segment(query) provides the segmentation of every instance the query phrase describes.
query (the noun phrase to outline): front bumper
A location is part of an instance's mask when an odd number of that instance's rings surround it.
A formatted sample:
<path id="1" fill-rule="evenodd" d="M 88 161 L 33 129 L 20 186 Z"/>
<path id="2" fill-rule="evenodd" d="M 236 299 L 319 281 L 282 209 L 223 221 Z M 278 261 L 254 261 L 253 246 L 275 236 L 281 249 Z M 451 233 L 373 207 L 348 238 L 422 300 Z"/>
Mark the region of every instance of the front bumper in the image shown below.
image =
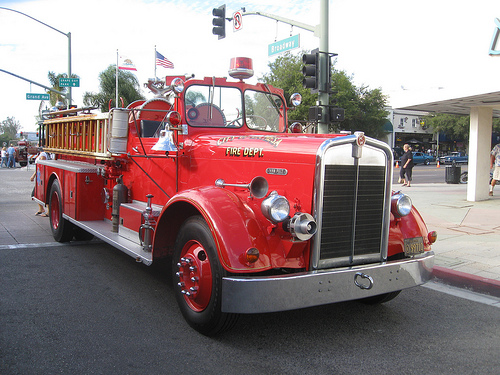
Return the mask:
<path id="1" fill-rule="evenodd" d="M 423 284 L 432 278 L 432 270 L 434 263 L 434 254 L 431 250 L 416 258 L 387 262 L 377 264 L 306 272 L 288 275 L 258 277 L 242 276 L 224 277 L 222 285 L 222 311 L 229 313 L 263 313 L 290 310 L 338 302 L 360 299 L 413 287 Z"/>

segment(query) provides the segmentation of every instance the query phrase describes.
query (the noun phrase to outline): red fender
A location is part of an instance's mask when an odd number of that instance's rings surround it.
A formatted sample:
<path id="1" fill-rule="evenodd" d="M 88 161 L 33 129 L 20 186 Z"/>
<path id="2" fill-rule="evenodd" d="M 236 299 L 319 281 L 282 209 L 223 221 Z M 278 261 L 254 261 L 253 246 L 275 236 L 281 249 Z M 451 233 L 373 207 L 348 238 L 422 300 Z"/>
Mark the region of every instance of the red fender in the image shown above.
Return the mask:
<path id="1" fill-rule="evenodd" d="M 404 239 L 406 238 L 423 237 L 424 245 L 424 251 L 431 251 L 431 244 L 428 237 L 428 230 L 425 223 L 420 214 L 414 206 L 409 215 L 401 218 L 395 219 L 391 212 L 391 219 L 389 235 L 389 242 L 388 257 L 404 251 Z"/>
<path id="2" fill-rule="evenodd" d="M 201 214 L 208 224 L 216 244 L 221 264 L 228 272 L 253 272 L 271 269 L 271 262 L 269 246 L 265 234 L 254 213 L 239 197 L 230 191 L 218 187 L 213 186 L 184 191 L 173 197 L 164 208 L 159 222 L 159 226 L 172 228 L 172 222 L 177 221 L 173 228 L 179 228 L 183 221 L 193 214 Z M 258 261 L 249 265 L 246 261 L 245 252 L 251 248 L 258 248 L 260 255 Z M 175 238 L 165 239 L 155 239 L 155 248 L 167 247 L 175 242 Z M 176 237 L 176 231 L 168 230 L 169 234 L 158 228 L 157 232 L 169 237 Z M 188 205 L 196 210 L 190 209 Z"/>

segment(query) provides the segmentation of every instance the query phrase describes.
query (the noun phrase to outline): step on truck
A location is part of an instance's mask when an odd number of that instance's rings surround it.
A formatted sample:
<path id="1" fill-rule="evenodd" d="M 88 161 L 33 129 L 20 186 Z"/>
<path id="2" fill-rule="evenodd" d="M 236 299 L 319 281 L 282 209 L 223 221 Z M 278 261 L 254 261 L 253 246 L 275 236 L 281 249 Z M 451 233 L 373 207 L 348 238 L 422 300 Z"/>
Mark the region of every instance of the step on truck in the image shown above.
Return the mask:
<path id="1" fill-rule="evenodd" d="M 214 335 L 235 325 L 239 315 L 282 311 L 352 300 L 378 304 L 394 298 L 401 290 L 423 284 L 431 278 L 434 255 L 431 248 L 437 233 L 428 231 L 422 218 L 408 196 L 391 188 L 393 156 L 387 144 L 357 132 L 353 134 L 300 134 L 300 123 L 288 124 L 288 105 L 282 90 L 263 83 L 249 84 L 245 80 L 253 74 L 250 59 L 232 59 L 229 78 L 168 76 L 162 81 L 152 79 L 146 84 L 155 96 L 150 99 L 133 102 L 125 108 L 113 108 L 107 113 L 94 113 L 77 109 L 55 112 L 43 123 L 42 142 L 53 158 L 37 162 L 35 201 L 48 206 L 52 233 L 56 241 L 87 240 L 97 237 L 148 266 L 162 259 L 171 259 L 175 296 L 182 314 L 191 327 L 206 335 Z M 301 96 L 293 94 L 293 102 L 297 105 Z"/>

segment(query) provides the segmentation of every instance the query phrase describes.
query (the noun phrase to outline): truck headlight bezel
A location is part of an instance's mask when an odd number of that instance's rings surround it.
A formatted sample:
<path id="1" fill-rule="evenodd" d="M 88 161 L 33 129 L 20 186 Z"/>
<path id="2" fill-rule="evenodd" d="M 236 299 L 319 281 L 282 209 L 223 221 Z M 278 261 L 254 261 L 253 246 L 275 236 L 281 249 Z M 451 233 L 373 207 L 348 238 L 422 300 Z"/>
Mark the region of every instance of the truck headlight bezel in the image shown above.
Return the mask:
<path id="1" fill-rule="evenodd" d="M 274 191 L 269 194 L 269 196 L 262 201 L 261 208 L 263 214 L 266 218 L 274 223 L 282 222 L 288 218 L 290 213 L 290 205 L 288 201 L 285 197 L 280 195 L 275 191 Z"/>
<path id="2" fill-rule="evenodd" d="M 398 193 L 391 197 L 391 211 L 395 217 L 402 217 L 406 216 L 411 213 L 412 207 L 412 201 L 408 195 L 402 193 Z"/>

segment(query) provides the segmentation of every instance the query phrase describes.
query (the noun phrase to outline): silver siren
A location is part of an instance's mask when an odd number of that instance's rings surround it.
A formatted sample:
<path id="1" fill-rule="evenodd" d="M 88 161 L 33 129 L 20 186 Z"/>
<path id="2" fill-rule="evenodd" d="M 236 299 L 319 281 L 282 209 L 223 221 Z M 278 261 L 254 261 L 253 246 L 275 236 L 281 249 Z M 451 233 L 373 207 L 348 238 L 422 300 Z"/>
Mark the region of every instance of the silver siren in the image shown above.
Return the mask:
<path id="1" fill-rule="evenodd" d="M 294 236 L 300 240 L 304 241 L 308 240 L 316 233 L 317 229 L 317 225 L 314 219 L 311 214 L 305 213 L 296 213 L 290 220 L 288 225 L 290 233 Z"/>
<path id="2" fill-rule="evenodd" d="M 254 178 L 249 184 L 231 184 L 225 183 L 224 179 L 217 179 L 214 184 L 219 187 L 223 187 L 227 186 L 238 187 L 249 189 L 251 195 L 258 199 L 265 197 L 268 191 L 269 186 L 267 181 L 264 177 L 258 176 Z"/>

